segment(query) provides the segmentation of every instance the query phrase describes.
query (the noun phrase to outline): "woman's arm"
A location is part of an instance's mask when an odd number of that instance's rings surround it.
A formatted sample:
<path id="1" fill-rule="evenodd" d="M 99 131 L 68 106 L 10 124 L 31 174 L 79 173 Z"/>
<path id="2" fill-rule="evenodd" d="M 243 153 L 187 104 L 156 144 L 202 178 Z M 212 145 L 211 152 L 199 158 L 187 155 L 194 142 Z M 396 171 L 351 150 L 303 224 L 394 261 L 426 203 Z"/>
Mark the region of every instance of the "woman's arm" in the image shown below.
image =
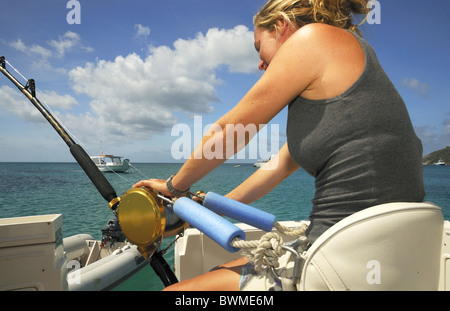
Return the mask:
<path id="1" fill-rule="evenodd" d="M 299 34 L 291 36 L 280 48 L 264 74 L 237 105 L 216 122 L 215 126 L 223 131 L 214 132 L 204 137 L 191 156 L 185 163 L 172 181 L 174 188 L 180 190 L 187 189 L 217 167 L 226 161 L 226 154 L 231 155 L 239 151 L 239 147 L 244 147 L 252 138 L 241 134 L 241 138 L 226 134 L 227 125 L 240 125 L 244 127 L 251 125 L 259 126 L 266 124 L 311 84 L 316 78 L 318 74 L 318 56 L 312 52 L 310 37 Z M 208 159 L 203 147 L 212 145 L 223 149 L 223 157 L 219 158 Z M 231 144 L 233 150 L 229 150 Z"/>
<path id="2" fill-rule="evenodd" d="M 258 127 L 265 125 L 287 105 L 309 87 L 312 82 L 316 80 L 320 70 L 320 57 L 311 43 L 311 38 L 308 33 L 302 34 L 301 28 L 281 46 L 264 74 L 236 106 L 217 121 L 214 126 L 215 130 L 204 136 L 190 157 L 172 180 L 172 184 L 175 189 L 182 191 L 187 189 L 217 167 L 226 161 L 228 157 L 236 153 L 250 141 L 251 137 L 247 135 L 227 135 L 227 125 L 247 127 L 252 125 Z M 146 186 L 156 189 L 164 194 L 169 195 L 166 185 L 164 180 L 148 180 L 137 183 L 135 187 Z M 216 156 L 218 148 L 222 150 L 222 156 L 211 157 L 205 153 L 205 146 L 214 146 Z"/>
<path id="3" fill-rule="evenodd" d="M 245 204 L 249 204 L 259 199 L 268 193 L 286 178 L 300 168 L 298 164 L 291 157 L 286 143 L 280 150 L 276 156 L 259 169 L 236 188 L 225 196 Z"/>

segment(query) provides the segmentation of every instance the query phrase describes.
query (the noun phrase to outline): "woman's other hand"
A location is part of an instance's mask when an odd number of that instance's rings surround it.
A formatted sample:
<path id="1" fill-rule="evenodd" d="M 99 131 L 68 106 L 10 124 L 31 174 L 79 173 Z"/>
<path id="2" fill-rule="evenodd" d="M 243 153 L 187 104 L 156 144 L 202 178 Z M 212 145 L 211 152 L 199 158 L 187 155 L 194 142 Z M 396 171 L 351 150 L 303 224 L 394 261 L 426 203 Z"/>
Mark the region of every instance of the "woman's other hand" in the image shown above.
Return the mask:
<path id="1" fill-rule="evenodd" d="M 137 183 L 132 188 L 147 187 L 158 191 L 162 194 L 171 197 L 170 191 L 169 193 L 166 183 L 166 180 L 158 179 L 150 179 L 148 180 L 142 180 Z"/>

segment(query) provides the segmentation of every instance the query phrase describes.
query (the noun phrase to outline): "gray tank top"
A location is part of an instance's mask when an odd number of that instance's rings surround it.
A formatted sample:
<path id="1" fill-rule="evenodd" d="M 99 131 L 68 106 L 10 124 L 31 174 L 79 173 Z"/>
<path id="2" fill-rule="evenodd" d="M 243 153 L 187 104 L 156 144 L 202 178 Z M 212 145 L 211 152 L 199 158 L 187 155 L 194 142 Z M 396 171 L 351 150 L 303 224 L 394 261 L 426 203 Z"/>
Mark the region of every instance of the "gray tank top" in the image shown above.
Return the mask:
<path id="1" fill-rule="evenodd" d="M 289 104 L 287 128 L 287 138 L 289 150 L 292 157 L 302 168 L 315 178 L 315 195 L 312 201 L 312 210 L 310 216 L 311 223 L 307 231 L 308 240 L 312 243 L 327 229 L 340 220 L 360 210 L 379 204 L 391 202 L 422 202 L 425 195 L 423 180 L 422 145 L 415 133 L 403 100 L 382 68 L 371 46 L 362 38 L 354 34 L 359 41 L 365 54 L 365 67 L 359 79 L 347 90 L 339 96 L 323 100 L 310 100 L 299 97 Z"/>

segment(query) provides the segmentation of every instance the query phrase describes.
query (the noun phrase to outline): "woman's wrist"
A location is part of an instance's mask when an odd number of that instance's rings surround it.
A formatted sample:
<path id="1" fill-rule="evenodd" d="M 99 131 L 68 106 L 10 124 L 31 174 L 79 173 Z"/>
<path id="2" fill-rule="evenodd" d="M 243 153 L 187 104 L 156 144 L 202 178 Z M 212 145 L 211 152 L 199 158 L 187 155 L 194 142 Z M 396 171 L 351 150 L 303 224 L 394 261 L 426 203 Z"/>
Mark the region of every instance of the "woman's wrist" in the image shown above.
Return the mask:
<path id="1" fill-rule="evenodd" d="M 173 197 L 180 197 L 186 195 L 190 190 L 190 186 L 188 189 L 184 190 L 180 190 L 173 185 L 173 178 L 177 175 L 175 174 L 174 174 L 168 178 L 166 182 L 166 185 L 169 192 Z"/>

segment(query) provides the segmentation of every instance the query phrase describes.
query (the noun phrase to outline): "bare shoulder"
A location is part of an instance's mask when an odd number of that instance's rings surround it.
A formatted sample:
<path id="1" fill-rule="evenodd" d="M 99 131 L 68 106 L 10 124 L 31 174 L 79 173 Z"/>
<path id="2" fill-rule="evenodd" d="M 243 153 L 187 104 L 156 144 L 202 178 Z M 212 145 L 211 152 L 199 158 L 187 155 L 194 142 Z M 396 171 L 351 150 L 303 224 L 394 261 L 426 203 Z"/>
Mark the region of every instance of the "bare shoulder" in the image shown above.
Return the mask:
<path id="1" fill-rule="evenodd" d="M 302 94 L 303 97 L 311 99 L 321 99 L 330 98 L 339 95 L 354 83 L 361 74 L 364 68 L 365 60 L 364 53 L 360 44 L 356 37 L 348 31 L 340 28 L 324 24 L 315 23 L 303 26 L 291 36 L 293 43 L 297 46 L 302 46 L 304 51 L 310 58 L 315 67 L 316 78 Z"/>
<path id="2" fill-rule="evenodd" d="M 313 23 L 304 26 L 297 30 L 292 37 L 293 40 L 299 40 L 303 42 L 308 42 L 311 47 L 315 47 L 316 46 L 321 48 L 326 47 L 341 46 L 346 45 L 349 43 L 357 43 L 357 39 L 348 31 L 337 27 L 325 24 L 319 23 Z"/>
<path id="3" fill-rule="evenodd" d="M 355 58 L 363 58 L 363 54 L 361 46 L 355 36 L 348 31 L 337 27 L 319 23 L 312 23 L 302 27 L 292 34 L 290 38 L 285 42 L 289 42 L 286 46 L 295 54 L 309 59 L 314 65 L 316 69 L 320 70 L 337 61 L 350 61 Z"/>

